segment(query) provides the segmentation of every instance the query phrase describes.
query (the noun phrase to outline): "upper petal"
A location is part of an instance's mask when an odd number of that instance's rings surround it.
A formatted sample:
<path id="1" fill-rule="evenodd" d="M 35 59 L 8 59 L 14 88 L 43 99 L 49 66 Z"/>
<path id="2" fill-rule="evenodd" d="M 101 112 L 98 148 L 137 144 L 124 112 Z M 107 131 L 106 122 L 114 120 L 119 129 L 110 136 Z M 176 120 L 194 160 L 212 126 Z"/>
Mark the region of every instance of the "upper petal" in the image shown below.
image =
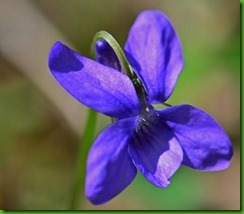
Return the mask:
<path id="1" fill-rule="evenodd" d="M 132 181 L 136 175 L 137 171 L 129 155 L 128 150 L 128 142 L 131 136 L 135 122 L 135 118 L 131 118 L 129 119 L 119 120 L 108 127 L 100 134 L 91 148 L 88 157 L 87 163 L 86 186 L 86 195 L 90 201 L 94 204 L 101 204 L 106 202 L 110 200 L 118 194 L 128 186 Z"/>
<path id="2" fill-rule="evenodd" d="M 147 114 L 142 115 L 137 122 L 136 128 L 129 146 L 129 152 L 131 156 L 134 163 L 144 176 L 153 184 L 158 187 L 162 187 L 164 188 L 168 186 L 170 182 L 170 178 L 176 171 L 179 167 L 183 158 L 183 153 L 181 147 L 174 136 L 171 130 L 165 125 L 161 121 L 157 114 L 152 111 Z"/>
<path id="3" fill-rule="evenodd" d="M 183 164 L 196 169 L 203 170 L 221 170 L 226 168 L 230 165 L 230 160 L 233 154 L 232 146 L 230 141 L 227 135 L 223 129 L 210 115 L 203 111 L 199 109 L 189 105 L 180 105 L 174 107 L 168 108 L 160 112 L 161 117 L 174 132 L 174 133 L 182 147 L 184 152 L 184 157 Z"/>
<path id="4" fill-rule="evenodd" d="M 140 105 L 134 88 L 132 83 L 128 77 L 117 71 L 80 55 L 59 42 L 56 42 L 52 48 L 49 55 L 49 68 L 51 72 L 60 85 L 79 101 L 85 105 L 109 116 L 120 118 L 125 118 L 137 114 L 140 108 Z"/>
<path id="5" fill-rule="evenodd" d="M 115 69 L 116 70 L 121 71 L 121 66 L 117 57 L 114 51 L 110 45 L 109 45 L 107 41 L 103 39 L 100 39 L 96 41 L 95 46 L 95 52 L 96 60 L 100 63 L 104 65 Z"/>
<path id="6" fill-rule="evenodd" d="M 149 98 L 150 104 L 162 103 L 169 98 L 175 86 L 178 76 L 180 73 L 183 66 L 183 59 L 180 41 L 169 20 L 163 13 L 153 10 L 149 10 L 141 13 L 137 18 L 130 31 L 125 47 L 127 53 L 128 59 L 131 63 L 140 79 L 142 80 L 146 88 Z"/>

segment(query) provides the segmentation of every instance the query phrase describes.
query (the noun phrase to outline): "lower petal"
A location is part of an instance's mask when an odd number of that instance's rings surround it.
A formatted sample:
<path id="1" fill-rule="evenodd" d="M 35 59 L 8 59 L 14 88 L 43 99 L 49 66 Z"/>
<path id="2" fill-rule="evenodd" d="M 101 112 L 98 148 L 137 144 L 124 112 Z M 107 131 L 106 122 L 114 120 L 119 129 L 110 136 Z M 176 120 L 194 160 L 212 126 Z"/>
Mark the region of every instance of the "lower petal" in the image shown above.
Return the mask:
<path id="1" fill-rule="evenodd" d="M 233 154 L 232 146 L 230 141 L 227 135 L 223 129 L 210 115 L 203 111 L 197 108 L 193 107 L 189 105 L 181 105 L 173 107 L 163 110 L 159 113 L 162 119 L 166 121 L 166 123 L 174 132 L 174 133 L 182 147 L 184 152 L 184 158 L 182 163 L 192 168 L 200 170 L 207 170 L 211 171 L 216 170 L 221 170 L 226 168 L 230 165 L 230 160 Z"/>
<path id="2" fill-rule="evenodd" d="M 137 121 L 137 125 L 130 144 L 129 149 L 130 154 L 134 163 L 141 172 L 146 178 L 149 181 L 155 186 L 164 188 L 168 186 L 170 182 L 170 178 L 177 170 L 180 166 L 183 158 L 183 153 L 181 147 L 174 136 L 172 132 L 168 127 L 164 125 L 160 119 L 156 114 L 152 116 L 149 114 L 154 114 L 153 111 L 148 113 L 148 115 L 142 117 Z"/>
<path id="3" fill-rule="evenodd" d="M 136 175 L 137 171 L 129 155 L 128 150 L 128 142 L 132 134 L 135 121 L 132 117 L 131 119 L 127 119 L 118 121 L 114 123 L 105 129 L 98 137 L 91 148 L 88 157 L 87 163 L 86 186 L 86 195 L 89 200 L 94 204 L 101 204 L 106 202 L 110 200 L 117 195 L 127 187 L 133 180 Z"/>

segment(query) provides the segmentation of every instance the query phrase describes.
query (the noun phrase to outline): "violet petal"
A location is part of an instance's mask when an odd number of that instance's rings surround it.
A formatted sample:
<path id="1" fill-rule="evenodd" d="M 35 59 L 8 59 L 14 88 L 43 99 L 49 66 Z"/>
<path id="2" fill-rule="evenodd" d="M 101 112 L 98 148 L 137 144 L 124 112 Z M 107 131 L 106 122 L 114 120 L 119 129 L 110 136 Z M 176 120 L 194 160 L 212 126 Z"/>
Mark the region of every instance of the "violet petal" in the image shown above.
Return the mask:
<path id="1" fill-rule="evenodd" d="M 168 99 L 174 89 L 178 76 L 180 73 L 183 66 L 183 59 L 180 41 L 169 20 L 163 13 L 155 10 L 149 10 L 141 13 L 137 18 L 130 30 L 128 38 L 125 47 L 126 54 L 128 59 L 131 63 L 140 79 L 143 81 L 149 96 L 149 103 L 152 104 L 161 103 Z"/>
<path id="2" fill-rule="evenodd" d="M 228 167 L 230 163 L 230 160 L 233 154 L 232 147 L 231 143 L 227 135 L 221 126 L 208 114 L 202 110 L 192 106 L 188 105 L 180 105 L 165 109 L 160 112 L 160 116 L 173 131 L 175 135 L 183 149 L 184 155 L 183 164 L 195 169 L 202 170 L 207 170 L 211 171 L 224 169 Z"/>
<path id="3" fill-rule="evenodd" d="M 86 184 L 86 195 L 89 200 L 94 204 L 100 204 L 104 203 L 108 201 L 114 197 L 126 188 L 133 180 L 136 175 L 137 170 L 132 161 L 129 155 L 128 150 L 128 143 L 130 139 L 133 129 L 135 122 L 135 118 L 131 118 L 129 119 L 119 120 L 108 127 L 100 134 L 94 143 L 90 150 L 88 157 L 87 163 Z"/>
<path id="4" fill-rule="evenodd" d="M 174 136 L 171 130 L 167 126 L 162 123 L 160 119 L 157 115 L 153 115 L 153 111 L 147 115 L 140 117 L 137 123 L 131 142 L 129 146 L 129 152 L 131 156 L 134 163 L 141 172 L 146 178 L 150 182 L 154 185 L 158 187 L 164 188 L 168 186 L 170 182 L 170 178 L 177 170 L 180 166 L 183 158 L 183 153 L 181 147 Z"/>
<path id="5" fill-rule="evenodd" d="M 102 39 L 100 39 L 96 41 L 95 46 L 95 52 L 96 60 L 100 63 L 104 65 L 112 68 L 118 71 L 121 71 L 121 66 L 117 56 L 116 55 L 114 51 L 111 47 L 106 40 Z"/>
<path id="6" fill-rule="evenodd" d="M 126 118 L 138 114 L 141 107 L 131 80 L 125 75 L 111 68 L 105 66 L 97 62 L 84 57 L 80 55 L 58 41 L 52 48 L 49 55 L 49 68 L 52 74 L 59 84 L 75 98 L 82 103 L 87 106 L 106 115 L 117 118 Z"/>

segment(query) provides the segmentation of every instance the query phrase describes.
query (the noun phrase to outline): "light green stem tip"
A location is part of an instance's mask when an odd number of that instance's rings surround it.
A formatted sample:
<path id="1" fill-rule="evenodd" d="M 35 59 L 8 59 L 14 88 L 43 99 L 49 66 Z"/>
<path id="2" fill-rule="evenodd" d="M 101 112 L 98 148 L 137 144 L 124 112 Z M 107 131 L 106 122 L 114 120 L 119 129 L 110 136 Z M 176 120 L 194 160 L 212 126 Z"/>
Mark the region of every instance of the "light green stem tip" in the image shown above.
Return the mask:
<path id="1" fill-rule="evenodd" d="M 131 80 L 135 79 L 136 77 L 131 66 L 126 57 L 123 50 L 122 49 L 118 43 L 114 38 L 114 37 L 107 32 L 105 31 L 98 31 L 93 38 L 92 45 L 92 51 L 97 40 L 103 39 L 108 42 L 108 43 L 111 47 L 115 53 L 118 59 L 122 69 L 123 73 L 127 75 Z"/>

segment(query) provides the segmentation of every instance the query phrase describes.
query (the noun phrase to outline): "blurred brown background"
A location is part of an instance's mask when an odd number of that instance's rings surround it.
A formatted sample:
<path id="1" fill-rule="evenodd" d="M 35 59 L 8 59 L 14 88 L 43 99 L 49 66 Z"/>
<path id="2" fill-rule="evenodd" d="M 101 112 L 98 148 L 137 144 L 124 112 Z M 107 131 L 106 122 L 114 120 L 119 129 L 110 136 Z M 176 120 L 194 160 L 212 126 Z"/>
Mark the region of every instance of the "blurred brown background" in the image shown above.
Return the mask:
<path id="1" fill-rule="evenodd" d="M 218 172 L 202 172 L 183 167 L 173 176 L 171 185 L 166 189 L 159 189 L 151 185 L 139 174 L 132 184 L 121 194 L 110 202 L 101 206 L 93 206 L 87 200 L 79 209 L 150 209 L 175 210 L 240 209 L 240 4 L 238 0 L 134 0 L 52 0 L 0 0 L 0 160 L 0 209 L 14 210 L 55 209 L 67 209 L 70 195 L 78 145 L 81 138 L 87 111 L 86 107 L 76 101 L 60 88 L 49 73 L 47 66 L 47 57 L 50 49 L 54 42 L 59 40 L 85 55 L 88 56 L 93 35 L 98 31 L 105 30 L 111 33 L 122 46 L 126 40 L 128 31 L 137 15 L 144 9 L 157 9 L 166 13 L 172 22 L 182 42 L 185 61 L 185 66 L 172 96 L 168 102 L 173 105 L 187 103 L 197 106 L 209 112 L 220 122 L 228 134 L 234 146 L 235 151 L 231 166 L 226 170 Z M 97 134 L 111 121 L 104 116 L 100 114 L 97 129 Z"/>

